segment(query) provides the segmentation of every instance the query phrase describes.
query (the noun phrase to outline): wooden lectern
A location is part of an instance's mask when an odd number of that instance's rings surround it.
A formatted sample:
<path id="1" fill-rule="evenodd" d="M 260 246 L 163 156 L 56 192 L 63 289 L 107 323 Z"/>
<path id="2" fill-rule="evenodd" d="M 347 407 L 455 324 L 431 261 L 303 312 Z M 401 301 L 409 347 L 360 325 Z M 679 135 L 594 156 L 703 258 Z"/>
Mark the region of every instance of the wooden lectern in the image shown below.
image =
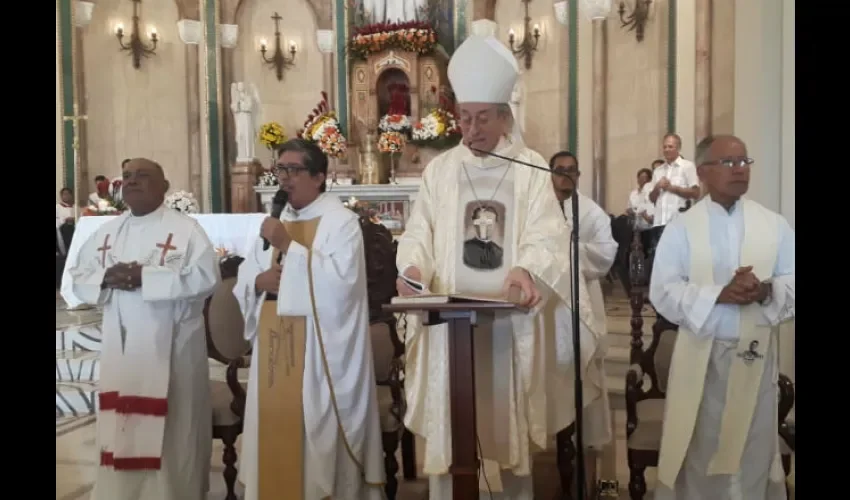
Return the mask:
<path id="1" fill-rule="evenodd" d="M 448 303 L 431 304 L 425 303 L 412 303 L 383 305 L 383 311 L 394 313 L 425 313 L 423 324 L 430 326 L 448 322 L 449 350 L 450 410 L 453 461 L 449 470 L 453 477 L 453 500 L 477 500 L 479 496 L 479 463 L 477 452 L 476 408 L 473 328 L 477 324 L 477 315 L 518 309 L 516 304 L 510 302 L 468 301 L 455 299 Z"/>

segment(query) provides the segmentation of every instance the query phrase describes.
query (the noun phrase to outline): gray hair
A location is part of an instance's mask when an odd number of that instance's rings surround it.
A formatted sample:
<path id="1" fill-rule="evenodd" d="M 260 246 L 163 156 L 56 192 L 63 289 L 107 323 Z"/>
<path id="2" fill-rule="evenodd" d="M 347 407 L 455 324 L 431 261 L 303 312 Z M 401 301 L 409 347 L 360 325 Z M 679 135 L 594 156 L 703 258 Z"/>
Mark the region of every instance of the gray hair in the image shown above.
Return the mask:
<path id="1" fill-rule="evenodd" d="M 695 156 L 695 164 L 698 166 L 705 164 L 708 159 L 708 154 L 713 144 L 719 140 L 731 140 L 740 143 L 745 146 L 744 142 L 739 138 L 733 135 L 727 135 L 710 135 L 700 141 L 696 147 Z"/>
<path id="2" fill-rule="evenodd" d="M 662 140 L 663 141 L 669 138 L 673 138 L 675 140 L 677 145 L 677 149 L 681 149 L 682 145 L 682 141 L 680 136 L 677 134 L 672 132 L 670 133 L 665 134 Z"/>

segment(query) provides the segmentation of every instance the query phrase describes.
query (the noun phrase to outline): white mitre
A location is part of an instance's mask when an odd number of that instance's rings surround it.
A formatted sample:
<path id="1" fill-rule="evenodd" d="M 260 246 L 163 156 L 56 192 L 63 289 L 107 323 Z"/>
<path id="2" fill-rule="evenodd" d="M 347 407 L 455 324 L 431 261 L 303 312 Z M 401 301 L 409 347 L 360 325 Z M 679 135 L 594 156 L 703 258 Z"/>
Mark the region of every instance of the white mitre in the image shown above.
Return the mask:
<path id="1" fill-rule="evenodd" d="M 509 102 L 518 76 L 519 70 L 515 57 L 508 48 L 493 36 L 483 36 L 471 35 L 457 49 L 451 58 L 448 68 L 448 77 L 458 103 L 487 103 L 500 104 Z"/>

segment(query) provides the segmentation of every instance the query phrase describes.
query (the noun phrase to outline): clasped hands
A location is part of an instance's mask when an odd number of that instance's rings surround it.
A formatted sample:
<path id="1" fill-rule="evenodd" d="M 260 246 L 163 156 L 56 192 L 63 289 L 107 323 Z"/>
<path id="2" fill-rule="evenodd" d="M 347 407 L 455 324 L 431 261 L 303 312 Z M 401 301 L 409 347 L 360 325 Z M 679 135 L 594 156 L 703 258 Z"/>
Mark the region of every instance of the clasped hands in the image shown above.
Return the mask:
<path id="1" fill-rule="evenodd" d="M 115 289 L 126 291 L 132 291 L 142 286 L 142 266 L 135 261 L 128 263 L 119 263 L 107 269 L 103 279 L 102 288 Z"/>
<path id="2" fill-rule="evenodd" d="M 516 287 L 520 289 L 521 294 L 517 303 L 518 306 L 528 308 L 536 306 L 542 298 L 530 275 L 525 269 L 518 267 L 514 267 L 506 277 L 503 286 L 501 293 L 506 299 L 510 294 L 510 289 Z M 400 296 L 413 296 L 419 293 L 408 285 L 403 279 L 397 278 L 396 282 L 397 290 Z M 403 274 L 411 280 L 421 283 L 422 279 L 421 272 L 418 268 L 411 266 L 405 270 Z"/>
<path id="3" fill-rule="evenodd" d="M 722 290 L 717 300 L 718 303 L 742 305 L 746 305 L 756 302 L 762 302 L 767 299 L 770 292 L 770 285 L 761 282 L 752 272 L 752 266 L 744 266 L 737 269 L 732 279 Z"/>

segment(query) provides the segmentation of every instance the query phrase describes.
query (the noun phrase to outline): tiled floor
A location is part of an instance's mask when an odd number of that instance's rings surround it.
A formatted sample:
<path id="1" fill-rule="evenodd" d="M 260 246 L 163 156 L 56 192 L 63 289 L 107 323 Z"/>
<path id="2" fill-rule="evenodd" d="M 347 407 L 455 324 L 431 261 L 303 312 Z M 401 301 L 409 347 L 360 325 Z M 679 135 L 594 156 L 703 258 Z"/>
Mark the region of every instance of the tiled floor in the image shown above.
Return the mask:
<path id="1" fill-rule="evenodd" d="M 98 311 L 65 311 L 63 302 L 57 297 L 57 401 L 56 446 L 56 500 L 89 500 L 95 476 L 97 452 L 95 445 L 95 416 L 86 414 L 86 407 L 94 398 L 85 390 L 97 380 L 96 356 L 91 355 L 99 349 L 99 331 L 92 331 L 98 319 Z M 626 464 L 625 413 L 612 397 L 612 404 L 615 408 L 614 419 L 616 446 L 616 477 L 602 479 L 616 479 L 620 486 L 620 500 L 627 499 L 628 469 Z M 557 498 L 558 479 L 553 452 L 535 458 L 535 490 L 541 498 Z M 223 500 L 226 491 L 222 475 L 221 442 L 215 441 L 212 458 L 209 500 Z M 427 480 L 421 479 L 414 482 L 400 481 L 398 500 L 425 500 L 427 496 Z M 626 305 L 619 297 L 612 300 L 609 306 L 609 324 L 614 324 L 628 314 Z M 70 406 L 84 409 L 71 412 L 60 410 L 60 400 L 73 402 Z M 649 469 L 646 476 L 650 491 L 655 483 L 655 470 Z M 220 367 L 211 366 L 211 375 L 222 371 Z M 237 485 L 237 494 L 241 496 L 241 486 Z M 81 328 L 64 328 L 69 325 L 77 325 Z M 424 447 L 419 445 L 416 450 L 420 454 Z M 60 398 L 60 385 L 64 387 Z M 82 416 L 70 416 L 75 412 Z M 60 419 L 60 412 L 66 415 Z M 417 461 L 421 463 L 421 455 Z"/>

